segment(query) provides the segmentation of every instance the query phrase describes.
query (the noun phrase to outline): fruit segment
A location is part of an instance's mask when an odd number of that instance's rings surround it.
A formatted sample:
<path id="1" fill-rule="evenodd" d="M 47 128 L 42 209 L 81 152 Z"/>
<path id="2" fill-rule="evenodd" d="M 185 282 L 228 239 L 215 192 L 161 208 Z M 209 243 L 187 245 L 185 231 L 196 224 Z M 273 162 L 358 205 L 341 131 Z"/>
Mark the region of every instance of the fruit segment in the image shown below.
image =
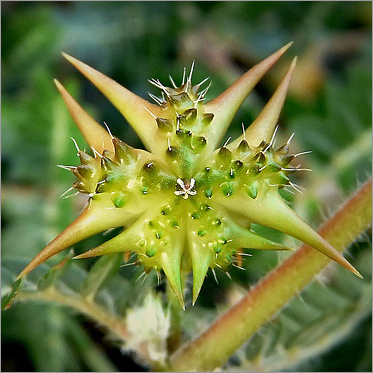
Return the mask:
<path id="1" fill-rule="evenodd" d="M 192 85 L 194 62 L 188 75 L 185 70 L 180 86 L 171 78 L 172 87 L 165 86 L 158 80 L 152 78 L 149 82 L 161 90 L 161 98 L 151 95 L 156 104 L 149 103 L 96 70 L 68 55 L 63 55 L 94 84 L 119 110 L 139 135 L 148 151 L 134 149 L 102 127 L 81 108 L 60 83 L 56 84 L 74 120 L 93 151 L 93 156 L 78 149 L 79 166 L 59 166 L 75 174 L 77 179 L 72 188 L 88 197 L 87 206 L 81 215 L 34 258 L 18 277 L 22 277 L 52 256 L 88 237 L 111 228 L 122 228 L 122 232 L 95 248 L 75 257 L 80 259 L 119 252 L 136 254 L 135 263 L 142 266 L 147 273 L 152 270 L 164 272 L 175 295 L 184 309 L 182 272 L 193 272 L 193 304 L 195 303 L 209 269 L 228 272 L 231 264 L 242 264 L 242 252 L 247 248 L 265 250 L 290 250 L 290 248 L 261 237 L 252 230 L 252 223 L 277 229 L 306 243 L 359 276 L 359 272 L 336 250 L 320 236 L 287 205 L 278 190 L 287 187 L 299 188 L 290 180 L 293 173 L 304 171 L 301 167 L 292 165 L 295 155 L 290 152 L 290 139 L 280 147 L 274 148 L 277 125 L 296 62 L 294 59 L 279 86 L 261 113 L 240 137 L 229 144 L 229 140 L 221 147 L 217 147 L 239 107 L 260 79 L 290 47 L 291 42 L 252 68 L 216 99 L 205 103 L 205 97 L 210 85 L 204 87 L 206 80 Z"/>

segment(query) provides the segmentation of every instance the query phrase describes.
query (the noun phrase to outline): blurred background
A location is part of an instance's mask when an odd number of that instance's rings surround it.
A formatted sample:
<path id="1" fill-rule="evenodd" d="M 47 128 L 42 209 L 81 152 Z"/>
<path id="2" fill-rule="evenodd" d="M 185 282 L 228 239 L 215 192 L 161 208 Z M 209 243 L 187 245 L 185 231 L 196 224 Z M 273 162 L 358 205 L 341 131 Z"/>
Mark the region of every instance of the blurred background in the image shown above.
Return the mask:
<path id="1" fill-rule="evenodd" d="M 2 57 L 1 143 L 2 147 L 2 279 L 6 285 L 11 282 L 14 263 L 26 263 L 77 216 L 83 204 L 78 198 L 62 199 L 57 198 L 75 181 L 73 175 L 57 168 L 57 164 L 76 165 L 78 161 L 71 136 L 84 148 L 84 140 L 75 127 L 53 83 L 56 77 L 98 122 L 108 124 L 113 134 L 133 146 L 143 147 L 135 134 L 109 102 L 60 55 L 63 51 L 85 62 L 144 98 L 159 92 L 147 81 L 153 77 L 168 85 L 170 73 L 177 84 L 181 82 L 183 68 L 195 61 L 194 84 L 209 76 L 213 83 L 206 99 L 217 96 L 247 70 L 290 41 L 294 42 L 292 47 L 260 82 L 238 112 L 226 137 L 240 135 L 242 122 L 248 126 L 271 96 L 293 57 L 298 55 L 298 63 L 280 121 L 278 145 L 295 132 L 292 148 L 293 152 L 312 150 L 312 154 L 301 157 L 302 165 L 315 171 L 296 176 L 295 182 L 305 188 L 303 194 L 284 194 L 296 211 L 316 228 L 371 174 L 371 105 L 372 3 L 367 1 L 289 2 L 110 2 L 32 2 L 2 1 L 1 5 Z M 16 303 L 2 314 L 2 371 L 140 371 L 144 369 L 107 338 L 104 330 L 82 316 L 55 304 Z M 350 329 L 331 348 L 296 368 L 300 370 L 333 371 L 371 371 L 371 310 L 366 308 L 350 324 L 351 309 L 363 298 L 363 293 L 342 281 L 338 286 L 349 301 L 341 314 L 340 323 L 349 323 Z M 234 302 L 233 283 L 219 275 L 219 287 L 209 275 L 200 295 L 199 307 L 186 316 L 186 323 L 198 316 L 208 319 L 219 302 Z M 247 271 L 231 270 L 234 281 L 240 288 L 247 289 L 278 263 L 273 253 L 256 253 L 244 263 Z M 365 276 L 364 283 L 369 289 L 371 278 L 370 237 L 365 236 L 351 247 L 347 256 Z M 286 239 L 274 231 L 264 230 L 263 234 L 282 241 Z M 242 355 L 231 364 L 239 368 Z M 77 250 L 85 249 L 85 242 Z"/>

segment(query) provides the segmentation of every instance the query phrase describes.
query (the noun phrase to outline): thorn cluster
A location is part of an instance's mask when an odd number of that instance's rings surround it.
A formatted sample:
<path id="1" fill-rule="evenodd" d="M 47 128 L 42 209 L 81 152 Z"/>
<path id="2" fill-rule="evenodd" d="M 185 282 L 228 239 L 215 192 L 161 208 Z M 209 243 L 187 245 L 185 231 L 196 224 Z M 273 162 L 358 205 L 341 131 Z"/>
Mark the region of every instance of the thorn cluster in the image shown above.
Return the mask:
<path id="1" fill-rule="evenodd" d="M 197 298 L 208 270 L 220 269 L 228 274 L 230 264 L 241 268 L 245 248 L 272 250 L 289 250 L 289 248 L 257 235 L 251 228 L 252 223 L 272 227 L 307 243 L 355 273 L 359 274 L 351 264 L 291 210 L 277 191 L 287 186 L 300 190 L 290 179 L 292 173 L 305 169 L 290 165 L 293 159 L 306 153 L 291 154 L 289 150 L 290 139 L 281 147 L 275 148 L 277 122 L 295 64 L 295 59 L 273 96 L 256 120 L 246 129 L 241 137 L 230 143 L 230 137 L 222 147 L 217 147 L 239 106 L 256 83 L 287 49 L 287 45 L 254 67 L 225 92 L 212 101 L 205 103 L 205 96 L 211 84 L 199 91 L 207 79 L 196 85 L 192 84 L 193 64 L 187 77 L 185 68 L 180 88 L 170 76 L 172 88 L 163 85 L 159 80 L 153 79 L 149 82 L 161 90 L 161 98 L 151 95 L 156 105 L 143 100 L 97 71 L 70 56 L 64 56 L 102 91 L 118 108 L 137 132 L 149 151 L 145 151 L 132 148 L 114 136 L 106 124 L 106 130 L 87 114 L 56 80 L 57 85 L 70 112 L 93 152 L 93 156 L 81 151 L 75 142 L 80 162 L 79 166 L 61 166 L 78 177 L 72 188 L 89 196 L 89 203 L 80 216 L 35 257 L 19 276 L 23 276 L 50 257 L 85 238 L 112 228 L 122 227 L 123 231 L 101 245 L 76 257 L 85 258 L 117 252 L 135 253 L 135 263 L 143 266 L 145 273 L 155 269 L 158 279 L 163 271 L 182 306 L 184 302 L 181 271 L 193 271 L 193 304 Z"/>

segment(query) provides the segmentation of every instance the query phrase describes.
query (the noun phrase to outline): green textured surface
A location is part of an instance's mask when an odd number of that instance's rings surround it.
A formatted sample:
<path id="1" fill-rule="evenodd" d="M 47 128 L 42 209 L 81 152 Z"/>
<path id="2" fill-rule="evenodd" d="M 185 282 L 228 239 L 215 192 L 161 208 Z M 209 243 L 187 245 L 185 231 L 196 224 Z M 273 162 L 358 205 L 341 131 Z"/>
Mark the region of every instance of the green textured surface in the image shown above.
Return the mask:
<path id="1" fill-rule="evenodd" d="M 2 2 L 2 294 L 9 294 L 12 279 L 32 257 L 77 216 L 85 203 L 76 198 L 58 199 L 71 185 L 75 178 L 59 168 L 55 164 L 77 165 L 72 135 L 83 149 L 84 140 L 73 124 L 53 83 L 55 77 L 61 80 L 72 95 L 100 122 L 107 122 L 114 135 L 137 147 L 141 146 L 140 141 L 115 109 L 61 58 L 60 52 L 64 51 L 88 63 L 146 99 L 148 92 L 159 94 L 146 80 L 153 77 L 166 82 L 170 73 L 178 84 L 181 70 L 196 60 L 194 77 L 197 83 L 208 75 L 214 83 L 207 94 L 207 99 L 214 98 L 246 70 L 289 41 L 295 40 L 287 58 L 299 55 L 297 70 L 280 121 L 279 141 L 286 141 L 294 130 L 293 151 L 313 150 L 312 154 L 302 156 L 302 166 L 313 168 L 313 173 L 298 173 L 296 183 L 305 188 L 304 194 L 283 194 L 302 217 L 316 228 L 371 172 L 371 4 L 367 2 L 116 2 L 73 2 L 63 3 L 41 2 Z M 340 280 L 340 270 L 318 303 L 321 290 L 310 288 L 304 296 L 306 308 L 316 308 L 305 324 L 298 320 L 305 311 L 295 299 L 274 322 L 260 332 L 259 341 L 233 358 L 227 370 L 256 368 L 249 360 L 256 357 L 264 370 L 273 369 L 308 371 L 371 371 L 371 318 L 364 299 L 364 292 L 370 293 L 369 275 L 365 277 L 364 286 L 356 279 Z M 129 364 L 100 330 L 80 316 L 52 304 L 25 302 L 15 304 L 2 315 L 3 371 L 102 371 L 147 369 Z M 233 268 L 233 283 L 222 273 L 217 272 L 218 286 L 209 271 L 196 306 L 187 308 L 183 321 L 183 330 L 189 337 L 202 330 L 237 294 L 235 283 L 247 289 L 278 263 L 275 253 L 252 251 L 253 256 L 244 260 L 245 271 Z M 153 275 L 134 283 L 141 272 L 125 266 L 103 286 L 105 291 L 97 293 L 97 301 L 118 314 L 141 299 L 149 288 L 157 284 Z M 249 125 L 273 92 L 289 60 L 285 60 L 269 72 L 239 111 L 226 138 L 241 135 L 241 123 Z M 87 270 L 95 261 L 74 263 L 74 271 L 59 279 L 63 290 L 80 291 Z M 358 269 L 370 262 L 370 238 L 364 238 L 352 246 L 348 258 Z M 255 231 L 270 239 L 295 246 L 276 231 L 258 227 Z M 99 235 L 86 240 L 74 248 L 78 254 L 102 243 L 103 239 Z M 295 342 L 299 343 L 298 360 L 288 359 Z M 47 264 L 36 271 L 34 280 L 41 279 L 48 269 Z M 330 311 L 329 298 L 336 302 L 335 317 L 329 322 Z M 326 330 L 333 343 L 322 345 Z M 336 284 L 342 296 L 331 296 Z M 311 343 L 317 357 L 307 354 Z M 50 260 L 50 265 L 57 264 L 61 257 Z M 191 302 L 191 294 L 186 294 L 186 303 Z"/>

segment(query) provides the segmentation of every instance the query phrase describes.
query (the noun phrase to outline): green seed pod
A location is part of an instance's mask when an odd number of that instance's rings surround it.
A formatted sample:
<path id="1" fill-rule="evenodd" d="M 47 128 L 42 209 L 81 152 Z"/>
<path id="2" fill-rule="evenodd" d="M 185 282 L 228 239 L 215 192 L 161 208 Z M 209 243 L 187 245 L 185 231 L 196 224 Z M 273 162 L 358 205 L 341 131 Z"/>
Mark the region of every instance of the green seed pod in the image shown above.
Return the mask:
<path id="1" fill-rule="evenodd" d="M 134 252 L 137 256 L 136 263 L 143 265 L 145 273 L 152 270 L 164 272 L 176 297 L 184 308 L 182 271 L 193 271 L 193 305 L 196 301 L 208 269 L 220 268 L 225 272 L 243 246 L 263 250 L 284 250 L 288 248 L 259 236 L 240 223 L 249 222 L 273 228 L 305 242 L 358 275 L 356 269 L 338 252 L 292 211 L 277 190 L 290 182 L 289 175 L 298 169 L 288 165 L 295 156 L 289 155 L 289 142 L 275 151 L 273 146 L 277 122 L 295 64 L 293 62 L 273 97 L 263 111 L 241 137 L 216 151 L 240 103 L 244 101 L 249 91 L 285 51 L 284 47 L 255 67 L 219 96 L 208 102 L 203 101 L 208 88 L 200 91 L 200 85 L 192 86 L 192 73 L 185 77 L 180 87 L 168 88 L 155 79 L 149 81 L 161 90 L 165 100 L 155 99 L 157 106 L 138 97 L 109 78 L 70 56 L 64 56 L 102 91 L 124 116 L 139 136 L 147 150 L 132 149 L 87 115 L 58 82 L 57 86 L 89 146 L 94 149 L 95 157 L 78 150 L 81 165 L 77 167 L 64 167 L 73 172 L 78 178 L 73 187 L 89 196 L 87 206 L 79 217 L 35 257 L 19 276 L 23 276 L 52 256 L 91 236 L 112 228 L 126 227 L 121 232 L 99 246 L 75 257 L 80 259 L 119 252 Z"/>

